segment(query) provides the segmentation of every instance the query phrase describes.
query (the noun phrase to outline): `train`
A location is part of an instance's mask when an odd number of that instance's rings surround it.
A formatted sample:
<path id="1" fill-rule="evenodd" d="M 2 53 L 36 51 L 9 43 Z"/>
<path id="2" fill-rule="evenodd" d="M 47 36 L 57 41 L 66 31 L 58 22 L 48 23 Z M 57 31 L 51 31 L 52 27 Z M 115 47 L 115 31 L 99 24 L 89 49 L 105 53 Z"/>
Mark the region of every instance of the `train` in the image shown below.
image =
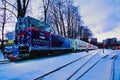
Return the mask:
<path id="1" fill-rule="evenodd" d="M 15 35 L 14 35 L 15 37 L 13 46 L 11 47 L 6 46 L 5 51 L 6 57 L 11 60 L 21 59 L 27 57 L 36 57 L 40 56 L 55 55 L 66 53 L 69 53 L 75 51 L 82 51 L 88 49 L 88 50 L 97 49 L 98 47 L 89 43 L 83 41 L 78 39 L 73 39 L 62 37 L 58 35 L 54 34 L 50 32 L 50 27 L 47 23 L 46 25 L 45 23 L 33 18 L 29 16 L 28 16 L 24 18 L 19 18 L 16 24 L 15 31 Z"/>

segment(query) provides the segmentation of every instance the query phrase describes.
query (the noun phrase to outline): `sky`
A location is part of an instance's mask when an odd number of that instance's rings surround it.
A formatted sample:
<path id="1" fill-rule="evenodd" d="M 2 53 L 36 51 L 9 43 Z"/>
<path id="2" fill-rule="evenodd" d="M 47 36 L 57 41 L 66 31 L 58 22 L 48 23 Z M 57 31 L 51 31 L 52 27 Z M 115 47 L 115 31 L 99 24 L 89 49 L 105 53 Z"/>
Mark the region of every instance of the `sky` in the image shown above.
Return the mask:
<path id="1" fill-rule="evenodd" d="M 76 0 L 76 1 L 75 5 L 79 6 L 79 9 L 81 10 L 79 10 L 82 17 L 83 22 L 84 20 L 84 25 L 88 26 L 92 31 L 95 38 L 98 38 L 98 41 L 102 42 L 103 39 L 116 37 L 118 41 L 119 39 L 120 41 L 120 30 L 119 32 L 120 28 L 120 7 L 119 3 L 120 5 L 120 0 Z"/>

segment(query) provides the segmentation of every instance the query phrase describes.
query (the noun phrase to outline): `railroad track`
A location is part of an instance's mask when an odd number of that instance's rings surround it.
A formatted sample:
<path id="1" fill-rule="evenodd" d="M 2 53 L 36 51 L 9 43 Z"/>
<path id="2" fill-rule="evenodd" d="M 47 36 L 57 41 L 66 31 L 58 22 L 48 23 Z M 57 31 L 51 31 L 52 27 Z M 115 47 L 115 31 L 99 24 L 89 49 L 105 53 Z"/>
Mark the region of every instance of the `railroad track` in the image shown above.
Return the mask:
<path id="1" fill-rule="evenodd" d="M 75 79 L 78 80 L 83 76 L 90 70 L 99 62 L 103 59 L 109 55 L 106 55 L 104 56 L 98 60 L 91 66 L 85 71 L 83 72 L 85 73 L 83 73 L 78 77 Z M 75 72 L 78 72 L 81 68 L 77 71 Z M 66 79 L 69 80 L 71 79 Z"/>
<path id="2" fill-rule="evenodd" d="M 117 55 L 114 55 L 110 58 L 113 59 L 111 70 L 111 79 L 109 80 L 115 80 L 114 77 L 115 73 L 113 72 L 115 72 L 114 67 L 115 69 L 115 60 L 117 57 Z"/>
<path id="3" fill-rule="evenodd" d="M 69 77 L 65 80 L 70 80 L 75 74 L 87 64 L 94 56 L 97 56 L 95 55 L 93 56 L 89 59 L 81 66 L 72 74 L 71 73 L 70 77 Z M 84 72 L 79 78 L 83 76 L 87 71 L 88 73 L 88 70 Z M 88 69 L 91 69 L 94 65 L 90 68 Z"/>
<path id="4" fill-rule="evenodd" d="M 33 80 L 41 80 L 45 77 L 49 75 L 62 69 L 80 60 L 81 60 L 81 59 L 93 54 L 93 52 L 92 53 L 90 53 L 77 59 L 66 64 L 58 68 L 51 71 L 47 73 L 42 75 L 42 76 L 36 78 Z M 97 51 L 94 52 L 95 53 L 97 53 Z M 97 54 L 92 55 L 95 56 Z M 87 60 L 86 64 L 88 62 Z M 85 65 L 84 63 L 83 66 Z M 74 73 L 73 72 L 73 74 L 74 74 Z M 69 79 L 68 78 L 68 80 L 69 80 Z"/>
<path id="5" fill-rule="evenodd" d="M 83 76 L 90 70 L 99 62 L 103 59 L 107 57 L 108 56 L 110 56 L 108 54 L 104 56 L 98 60 L 91 66 L 87 69 L 85 70 L 87 71 L 83 71 L 85 72 L 80 75 L 78 75 L 80 76 L 75 79 L 76 80 L 81 80 L 79 79 Z M 111 79 L 109 80 L 114 80 L 114 62 L 117 56 L 118 55 L 113 55 L 112 54 L 111 59 L 113 59 L 113 61 L 111 69 Z M 86 63 L 85 61 L 85 64 L 84 64 L 78 69 L 68 78 L 65 80 L 74 80 L 74 79 L 71 78 L 74 76 L 80 69 L 81 71 L 82 66 L 83 68 L 84 66 L 88 61 L 89 62 L 88 60 Z"/>

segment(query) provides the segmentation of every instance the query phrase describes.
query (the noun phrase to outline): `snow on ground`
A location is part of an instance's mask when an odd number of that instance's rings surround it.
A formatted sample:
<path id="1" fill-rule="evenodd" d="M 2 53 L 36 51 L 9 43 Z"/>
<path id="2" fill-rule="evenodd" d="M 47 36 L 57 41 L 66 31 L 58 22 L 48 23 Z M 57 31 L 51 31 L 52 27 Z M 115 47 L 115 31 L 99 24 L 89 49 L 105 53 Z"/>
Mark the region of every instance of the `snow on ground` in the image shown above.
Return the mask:
<path id="1" fill-rule="evenodd" d="M 0 52 L 0 61 L 3 60 L 4 60 L 3 54 L 1 53 L 1 49 Z"/>
<path id="2" fill-rule="evenodd" d="M 65 65 L 65 64 L 70 62 L 76 59 L 78 59 L 78 58 L 87 54 L 86 52 L 79 52 L 81 53 L 69 54 L 68 54 L 60 56 L 53 57 L 49 58 L 41 59 L 30 60 L 21 62 L 17 62 L 6 64 L 4 64 L 0 65 L 0 80 L 14 80 L 12 79 L 21 80 L 32 80 L 39 76 L 43 75 L 43 74 L 51 71 L 57 68 L 63 66 L 61 65 Z"/>
<path id="3" fill-rule="evenodd" d="M 87 79 L 92 80 L 111 80 L 111 75 L 112 63 L 113 61 L 109 55 L 108 57 L 104 58 L 96 65 L 87 73 L 82 77 L 78 80 L 89 80 Z"/>
<path id="4" fill-rule="evenodd" d="M 78 61 L 60 70 L 56 72 L 51 74 L 43 79 L 44 80 L 67 80 L 68 77 L 73 73 L 81 66 L 89 59 L 94 55 L 97 53 L 95 53 L 91 55 L 81 59 Z"/>
<path id="5" fill-rule="evenodd" d="M 101 59 L 101 57 L 105 56 L 106 54 L 108 54 L 108 53 L 104 53 L 104 54 L 100 52 L 98 55 L 95 55 L 93 59 L 90 60 L 88 63 L 86 63 L 86 65 L 81 69 L 77 73 L 75 76 L 71 78 L 70 80 L 75 80 L 80 77 L 80 76 L 83 75 L 84 72 L 86 72 L 92 65 L 95 64 L 98 60 Z M 99 72 L 100 68 L 97 69 L 95 69 L 95 67 L 94 67 L 88 71 L 90 73 L 90 76 L 85 76 L 86 74 L 78 80 L 88 80 L 89 79 L 89 80 L 108 80 L 104 78 L 108 77 L 108 73 L 106 77 L 103 78 L 97 78 L 97 77 L 94 77 L 94 75 L 98 75 L 99 77 L 101 77 L 101 75 L 100 76 L 98 72 Z M 100 66 L 103 66 L 103 64 L 100 64 L 100 62 L 99 62 L 99 65 L 98 65 L 98 62 L 97 65 L 100 67 Z M 108 68 L 106 69 L 104 67 L 105 71 L 109 71 Z M 91 72 L 92 69 L 95 69 L 96 71 Z M 106 73 L 103 73 L 106 74 Z M 108 65 L 108 66 L 110 66 Z M 110 53 L 110 52 L 109 53 Z M 98 72 L 97 72 L 98 71 Z M 87 73 L 88 74 L 88 73 Z M 81 79 L 82 78 L 82 79 Z"/>
<path id="6" fill-rule="evenodd" d="M 115 60 L 115 66 L 114 71 L 115 69 L 114 76 L 114 80 L 120 80 L 120 50 L 116 50 L 116 54 L 118 55 Z"/>
<path id="7" fill-rule="evenodd" d="M 22 61 L 18 62 L 14 62 L 6 64 L 0 64 L 0 80 L 32 80 L 42 75 L 66 64 L 87 54 L 89 54 L 88 53 L 84 52 L 77 53 L 73 54 L 68 54 L 60 56 L 50 57 L 43 58 L 30 60 Z M 120 51 L 106 50 L 105 49 L 104 54 L 102 50 L 100 50 L 99 53 L 100 53 L 95 59 L 99 58 L 107 54 L 109 54 L 109 56 L 103 59 L 96 65 L 87 73 L 82 77 L 78 80 L 110 80 L 111 76 L 111 70 L 113 59 L 111 59 L 111 55 L 114 53 L 118 55 L 118 56 L 115 61 L 115 79 L 113 80 L 120 80 L 120 55 Z M 66 78 L 74 72 L 76 68 L 80 67 L 80 65 L 84 64 L 85 61 L 90 58 L 90 56 L 80 60 L 80 61 L 71 65 L 74 67 L 68 66 L 66 70 L 65 68 L 60 70 L 60 72 L 55 72 L 56 74 L 51 75 L 44 79 L 47 80 L 66 80 Z M 84 72 L 84 69 L 83 69 L 77 74 L 81 74 L 81 72 Z M 86 67 L 90 65 L 92 64 L 87 64 Z M 92 63 L 95 61 L 93 60 L 90 62 Z M 94 51 L 90 51 L 89 53 L 91 52 L 93 53 Z M 0 56 L 1 57 L 0 59 L 4 59 Z"/>

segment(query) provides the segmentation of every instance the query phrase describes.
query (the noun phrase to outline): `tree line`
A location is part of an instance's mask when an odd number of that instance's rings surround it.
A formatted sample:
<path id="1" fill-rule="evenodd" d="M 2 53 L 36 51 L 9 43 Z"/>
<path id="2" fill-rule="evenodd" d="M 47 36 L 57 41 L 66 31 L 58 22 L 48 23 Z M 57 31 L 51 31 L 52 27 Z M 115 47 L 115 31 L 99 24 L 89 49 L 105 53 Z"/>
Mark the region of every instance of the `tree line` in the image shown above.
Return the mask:
<path id="1" fill-rule="evenodd" d="M 53 33 L 55 33 L 64 37 L 72 38 L 76 38 L 81 39 L 87 41 L 88 41 L 89 37 L 93 36 L 92 35 L 92 34 L 91 30 L 86 26 L 83 26 L 83 23 L 82 18 L 79 12 L 79 7 L 75 6 L 74 5 L 74 0 L 43 0 L 43 4 L 44 14 L 43 19 L 44 19 L 43 21 L 51 26 L 52 29 L 51 29 Z"/>
<path id="2" fill-rule="evenodd" d="M 43 14 L 44 15 L 40 16 L 40 20 L 44 22 L 49 25 L 50 25 L 51 29 L 52 34 L 53 33 L 64 37 L 73 38 L 82 39 L 80 40 L 88 41 L 92 34 L 91 30 L 86 26 L 84 26 L 84 24 L 82 20 L 82 18 L 79 12 L 79 8 L 78 6 L 74 6 L 74 0 L 39 0 L 40 2 L 40 6 L 39 10 L 43 10 Z M 33 0 L 0 0 L 0 23 L 2 38 L 1 40 L 3 41 L 4 39 L 4 33 L 5 27 L 9 27 L 5 25 L 8 24 L 12 21 L 11 20 L 17 21 L 18 18 L 22 18 L 31 13 L 32 7 L 36 7 L 35 6 L 31 6 Z M 4 46 L 2 42 L 1 45 L 2 46 Z M 14 25 L 13 27 L 15 27 Z"/>

